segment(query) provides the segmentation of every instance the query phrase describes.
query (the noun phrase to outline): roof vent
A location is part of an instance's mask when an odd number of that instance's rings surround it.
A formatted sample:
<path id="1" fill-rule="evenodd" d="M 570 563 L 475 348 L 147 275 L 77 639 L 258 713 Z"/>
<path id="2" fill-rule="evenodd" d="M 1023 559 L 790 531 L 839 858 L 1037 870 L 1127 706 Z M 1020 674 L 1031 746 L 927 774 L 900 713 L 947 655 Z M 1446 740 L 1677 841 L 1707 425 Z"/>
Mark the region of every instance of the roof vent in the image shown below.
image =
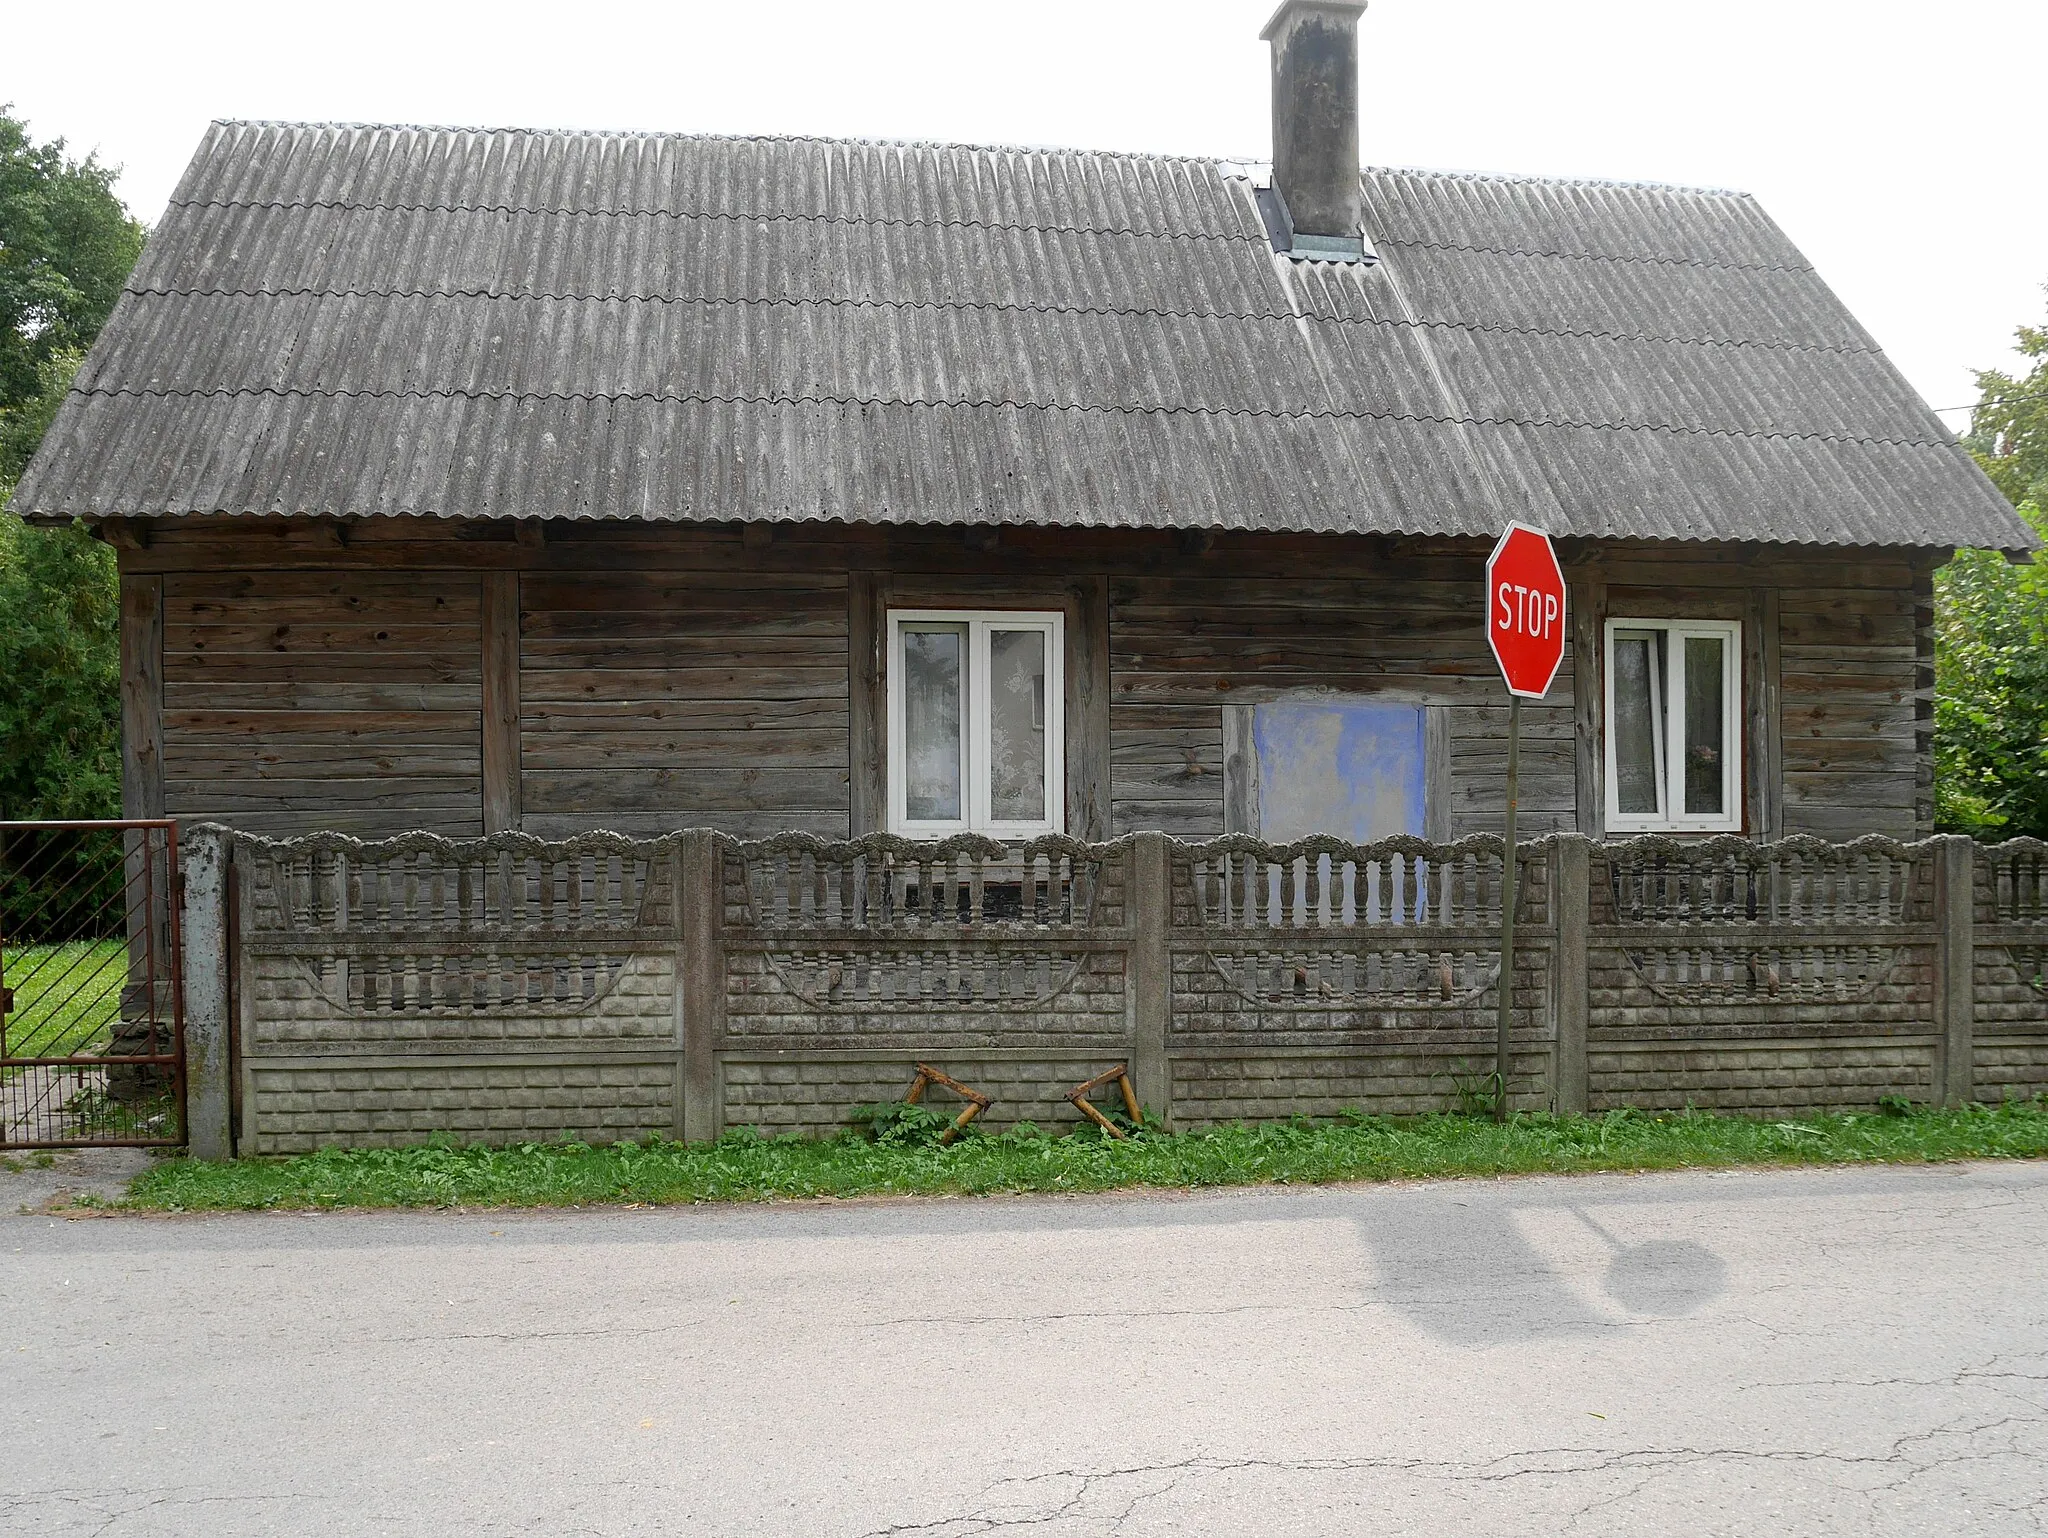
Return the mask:
<path id="1" fill-rule="evenodd" d="M 1273 186 L 1261 191 L 1259 201 L 1275 250 L 1301 260 L 1370 261 L 1376 258 L 1362 234 L 1358 116 L 1359 93 L 1356 27 L 1365 0 L 1284 0 L 1260 35 L 1272 45 Z"/>

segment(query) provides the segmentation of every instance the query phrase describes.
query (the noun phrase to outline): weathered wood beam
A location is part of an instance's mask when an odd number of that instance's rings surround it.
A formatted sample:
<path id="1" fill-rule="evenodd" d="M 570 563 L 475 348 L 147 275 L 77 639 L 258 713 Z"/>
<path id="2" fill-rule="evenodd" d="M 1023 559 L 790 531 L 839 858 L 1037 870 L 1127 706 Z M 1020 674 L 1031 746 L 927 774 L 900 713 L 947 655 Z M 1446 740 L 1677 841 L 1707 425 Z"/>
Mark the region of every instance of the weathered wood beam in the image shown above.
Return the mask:
<path id="1" fill-rule="evenodd" d="M 520 726 L 520 576 L 513 572 L 494 572 L 483 575 L 480 620 L 482 664 L 482 823 L 485 834 L 521 828 L 522 798 Z"/>
<path id="2" fill-rule="evenodd" d="M 1067 716 L 1065 724 L 1068 833 L 1083 839 L 1096 840 L 1109 838 L 1111 793 L 1111 745 L 1110 714 L 1111 680 L 1108 583 L 1106 577 L 1079 577 L 1067 586 L 1065 656 Z"/>
<path id="3" fill-rule="evenodd" d="M 1752 588 L 1745 611 L 1742 669 L 1745 746 L 1745 821 L 1750 837 L 1772 841 L 1781 835 L 1783 816 L 1783 753 L 1781 697 L 1782 639 L 1779 590 L 1774 587 Z"/>
<path id="4" fill-rule="evenodd" d="M 123 574 L 120 579 L 120 596 L 122 816 L 129 818 L 162 818 L 165 814 L 163 746 L 164 581 L 158 576 Z"/>
<path id="5" fill-rule="evenodd" d="M 1572 646 L 1571 660 L 1575 738 L 1575 811 L 1577 831 L 1595 840 L 1605 837 L 1604 720 L 1604 622 L 1607 606 L 1606 572 L 1597 550 L 1580 552 L 1582 561 L 1567 568 Z"/>
<path id="6" fill-rule="evenodd" d="M 850 832 L 856 837 L 886 828 L 886 707 L 884 695 L 885 620 L 882 577 L 877 572 L 856 570 L 848 573 L 847 595 L 849 799 Z"/>

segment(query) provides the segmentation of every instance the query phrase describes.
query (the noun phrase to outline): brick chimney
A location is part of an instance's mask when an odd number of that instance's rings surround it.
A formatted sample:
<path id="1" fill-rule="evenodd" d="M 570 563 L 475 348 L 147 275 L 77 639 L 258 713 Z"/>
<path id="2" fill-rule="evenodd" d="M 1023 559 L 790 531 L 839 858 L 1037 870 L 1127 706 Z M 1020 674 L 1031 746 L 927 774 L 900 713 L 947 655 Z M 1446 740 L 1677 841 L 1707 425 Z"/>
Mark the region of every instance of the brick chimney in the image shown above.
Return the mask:
<path id="1" fill-rule="evenodd" d="M 1273 187 L 1260 198 L 1275 248 L 1298 259 L 1348 261 L 1372 259 L 1362 236 L 1358 116 L 1359 96 L 1356 27 L 1365 0 L 1284 0 L 1260 35 L 1272 46 Z"/>

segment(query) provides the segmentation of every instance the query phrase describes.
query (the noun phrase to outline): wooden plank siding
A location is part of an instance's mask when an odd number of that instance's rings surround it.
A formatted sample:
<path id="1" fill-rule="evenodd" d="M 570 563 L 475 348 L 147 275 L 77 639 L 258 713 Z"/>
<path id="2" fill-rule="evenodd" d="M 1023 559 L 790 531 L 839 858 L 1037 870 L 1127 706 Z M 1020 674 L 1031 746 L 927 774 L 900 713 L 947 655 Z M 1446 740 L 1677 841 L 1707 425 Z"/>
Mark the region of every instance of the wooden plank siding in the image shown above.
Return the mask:
<path id="1" fill-rule="evenodd" d="M 1920 823 L 1915 697 L 1917 664 L 1912 592 L 1818 586 L 1788 589 L 1780 594 L 1785 831 L 1837 838 L 1874 830 L 1910 836 Z"/>
<path id="2" fill-rule="evenodd" d="M 1778 741 L 1747 757 L 1752 775 L 1776 753 L 1781 768 L 1774 810 L 1780 826 L 1753 831 L 1847 839 L 1871 832 L 1906 838 L 1932 830 L 1917 797 L 1915 577 L 1926 561 L 1907 551 L 1713 547 L 1615 548 L 1607 556 L 1609 613 L 1743 619 L 1777 612 L 1777 633 L 1762 636 L 1763 667 L 1776 667 Z"/>
<path id="3" fill-rule="evenodd" d="M 879 820 L 880 776 L 886 761 L 878 638 L 887 606 L 932 601 L 1063 605 L 1070 617 L 1071 800 L 1096 835 L 1155 828 L 1189 839 L 1224 831 L 1226 708 L 1308 693 L 1432 704 L 1433 777 L 1453 836 L 1498 827 L 1505 784 L 1504 697 L 1477 627 L 1483 542 L 1220 535 L 1208 548 L 1146 531 L 1007 530 L 995 547 L 943 530 L 807 527 L 748 542 L 736 530 L 560 525 L 522 541 L 508 528 L 390 519 L 334 530 L 280 523 L 163 522 L 120 552 L 136 665 L 124 688 L 130 721 L 147 723 L 151 688 L 161 691 L 163 801 L 170 815 L 220 818 L 257 832 L 482 830 L 486 763 L 494 765 L 494 821 L 551 837 L 600 826 L 639 834 L 698 824 L 751 835 L 796 828 L 838 837 Z M 1591 597 L 1550 700 L 1524 711 L 1523 826 L 1532 833 L 1579 825 L 1600 797 L 1599 708 L 1574 698 L 1575 655 L 1609 615 L 1743 620 L 1745 804 L 1758 832 L 1913 835 L 1928 823 L 1926 573 L 1939 552 L 1612 545 L 1571 549 L 1574 598 Z M 146 676 L 144 593 L 161 586 L 162 682 Z M 1774 754 L 1782 777 L 1760 788 Z"/>
<path id="4" fill-rule="evenodd" d="M 696 825 L 749 836 L 793 829 L 842 838 L 849 833 L 848 588 L 846 573 L 654 571 L 630 574 L 527 574 L 520 583 L 520 781 L 524 828 L 549 838 L 599 827 L 641 835 Z"/>
<path id="5" fill-rule="evenodd" d="M 177 572 L 164 578 L 163 716 L 165 805 L 169 816 L 219 820 L 255 833 L 283 835 L 324 828 L 375 837 L 420 827 L 455 837 L 481 832 L 481 586 L 477 576 L 458 572 L 402 573 L 336 570 L 320 572 Z"/>
<path id="6" fill-rule="evenodd" d="M 1159 830 L 1176 837 L 1191 839 L 1211 837 L 1225 829 L 1225 735 L 1222 705 L 1209 704 L 1112 703 L 1110 714 L 1111 830 L 1116 835 L 1143 830 Z"/>

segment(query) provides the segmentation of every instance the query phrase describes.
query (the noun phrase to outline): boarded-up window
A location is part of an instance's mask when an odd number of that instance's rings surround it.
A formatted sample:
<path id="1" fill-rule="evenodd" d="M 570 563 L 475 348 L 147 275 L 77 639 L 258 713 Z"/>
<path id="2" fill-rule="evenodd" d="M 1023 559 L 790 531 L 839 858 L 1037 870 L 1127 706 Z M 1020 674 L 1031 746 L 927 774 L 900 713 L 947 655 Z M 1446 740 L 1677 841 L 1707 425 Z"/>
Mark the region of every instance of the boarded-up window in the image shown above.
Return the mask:
<path id="1" fill-rule="evenodd" d="M 1410 704 L 1320 699 L 1261 703 L 1238 716 L 1239 730 L 1250 738 L 1229 763 L 1248 783 L 1230 787 L 1230 801 L 1246 809 L 1238 824 L 1280 843 L 1321 832 L 1358 842 L 1404 833 L 1422 836 L 1428 831 L 1429 758 L 1425 707 Z"/>

